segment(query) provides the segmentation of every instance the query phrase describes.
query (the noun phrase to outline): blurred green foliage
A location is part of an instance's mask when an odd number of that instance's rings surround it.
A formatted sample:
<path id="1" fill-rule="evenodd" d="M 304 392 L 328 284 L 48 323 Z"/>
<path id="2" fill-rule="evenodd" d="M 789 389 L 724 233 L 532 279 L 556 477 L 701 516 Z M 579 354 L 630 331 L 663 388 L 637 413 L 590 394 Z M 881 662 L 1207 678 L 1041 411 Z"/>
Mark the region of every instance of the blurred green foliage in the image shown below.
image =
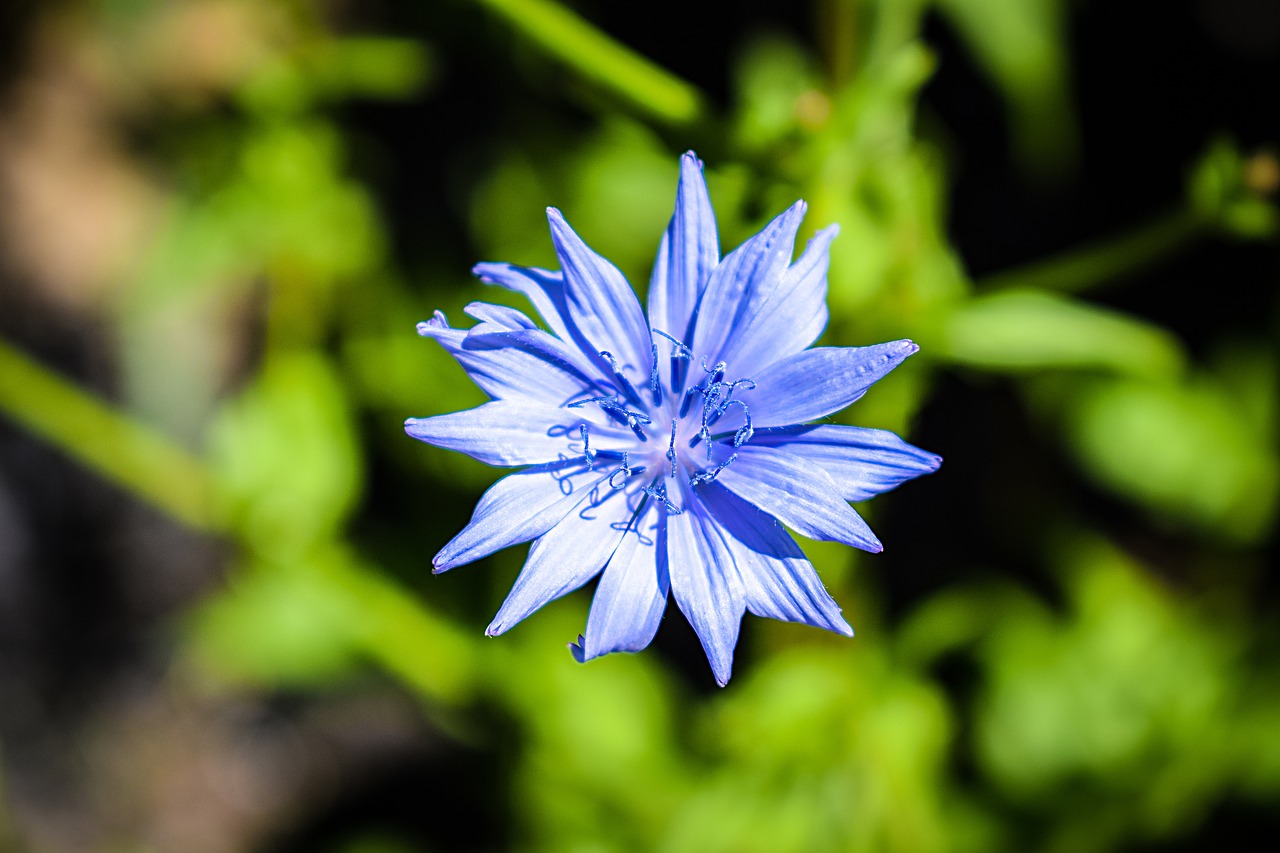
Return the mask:
<path id="1" fill-rule="evenodd" d="M 415 490 L 471 497 L 497 476 L 481 464 L 414 446 L 399 433 L 402 417 L 461 409 L 482 399 L 459 369 L 412 333 L 413 321 L 481 299 L 507 299 L 467 281 L 463 267 L 421 282 L 396 265 L 374 192 L 352 175 L 352 141 L 329 107 L 352 98 L 407 99 L 439 80 L 434 50 L 412 39 L 333 35 L 310 3 L 291 2 L 269 50 L 220 90 L 232 106 L 179 121 L 154 158 L 168 189 L 163 220 L 139 269 L 111 306 L 124 399 L 115 411 L 0 345 L 0 408 L 99 472 L 187 523 L 219 531 L 236 549 L 226 586 L 183 617 L 179 652 L 228 683 L 322 691 L 373 664 L 401 683 L 438 727 L 464 740 L 486 736 L 468 716 L 478 704 L 497 707 L 520 733 L 509 767 L 520 848 L 669 851 L 1107 849 L 1190 831 L 1225 796 L 1280 799 L 1280 670 L 1262 654 L 1243 584 L 1205 605 L 1099 530 L 1084 529 L 1068 510 L 1041 538 L 1043 570 L 1060 606 L 1015 585 L 952 587 L 915 604 L 899 626 L 889 621 L 862 557 L 818 544 L 810 552 L 861 632 L 853 644 L 777 626 L 746 635 L 767 653 L 721 694 L 694 697 L 655 652 L 576 666 L 562 647 L 585 623 L 584 594 L 556 603 L 500 642 L 435 601 L 450 580 L 404 586 L 352 541 L 349 524 L 364 502 L 370 455 L 394 463 Z M 554 265 L 540 210 L 552 202 L 642 290 L 675 190 L 673 139 L 719 137 L 707 174 L 726 249 L 795 197 L 809 200 L 808 230 L 839 222 L 830 275 L 831 342 L 848 345 L 910 335 L 922 353 L 846 416 L 906 432 L 941 371 L 1008 382 L 1072 468 L 1154 525 L 1183 526 L 1228 549 L 1254 548 L 1272 532 L 1278 492 L 1274 342 L 1224 340 L 1219 361 L 1203 364 L 1157 322 L 1087 301 L 1083 296 L 1203 231 L 1253 240 L 1276 233 L 1277 208 L 1249 186 L 1246 158 L 1220 140 L 1191 169 L 1186 209 L 1135 233 L 975 285 L 946 235 L 947 159 L 917 131 L 917 104 L 935 63 L 920 35 L 925 14 L 936 7 L 997 84 L 1010 109 L 1014 151 L 1041 175 L 1074 161 L 1063 2 L 821 0 L 822 43 L 816 47 L 771 34 L 741 46 L 729 113 L 715 115 L 704 95 L 552 0 L 483 0 L 477 4 L 582 85 L 591 126 L 498 140 L 468 192 L 464 230 L 483 259 Z M 939 662 L 960 657 L 977 673 L 972 696 L 949 691 L 936 674 Z M 116 34 L 144 25 L 159 3 L 105 4 Z M 429 549 L 450 533 L 429 517 L 406 532 L 425 575 Z M 332 849 L 395 852 L 415 847 L 373 830 Z M 494 574 L 494 596 L 519 558 L 505 554 L 465 571 Z M 254 310 L 263 316 L 251 360 L 241 336 Z"/>

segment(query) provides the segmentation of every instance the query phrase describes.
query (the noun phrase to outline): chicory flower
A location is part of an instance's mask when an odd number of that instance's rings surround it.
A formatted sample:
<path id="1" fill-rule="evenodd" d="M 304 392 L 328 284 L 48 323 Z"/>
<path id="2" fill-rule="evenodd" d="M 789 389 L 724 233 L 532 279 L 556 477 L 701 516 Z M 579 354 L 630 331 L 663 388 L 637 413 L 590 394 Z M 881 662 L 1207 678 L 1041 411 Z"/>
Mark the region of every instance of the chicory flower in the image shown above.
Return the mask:
<path id="1" fill-rule="evenodd" d="M 486 633 L 500 635 L 548 602 L 600 577 L 584 633 L 570 649 L 581 662 L 615 651 L 641 651 L 653 639 L 671 593 L 699 636 L 718 684 L 727 683 L 743 613 L 805 623 L 852 637 L 852 631 L 811 565 L 783 525 L 808 538 L 836 541 L 877 553 L 883 546 L 851 505 L 937 468 L 941 460 L 886 431 L 825 423 L 824 419 L 852 403 L 918 348 L 909 339 L 854 348 L 810 348 L 825 328 L 828 248 L 838 228 L 821 230 L 792 264 L 793 246 L 806 205 L 799 201 L 723 259 L 700 161 L 691 151 L 683 156 L 675 212 L 659 248 L 650 286 L 647 317 L 624 275 L 584 243 L 555 208 L 547 209 L 560 272 L 483 262 L 473 270 L 482 281 L 524 294 L 541 315 L 545 329 L 512 308 L 477 302 L 464 309 L 478 323 L 468 330 L 452 328 L 439 311 L 418 330 L 441 344 L 492 399 L 475 409 L 405 422 L 408 435 L 496 466 L 520 467 L 485 492 L 470 523 L 434 557 L 437 573 L 532 540 L 526 564 Z"/>

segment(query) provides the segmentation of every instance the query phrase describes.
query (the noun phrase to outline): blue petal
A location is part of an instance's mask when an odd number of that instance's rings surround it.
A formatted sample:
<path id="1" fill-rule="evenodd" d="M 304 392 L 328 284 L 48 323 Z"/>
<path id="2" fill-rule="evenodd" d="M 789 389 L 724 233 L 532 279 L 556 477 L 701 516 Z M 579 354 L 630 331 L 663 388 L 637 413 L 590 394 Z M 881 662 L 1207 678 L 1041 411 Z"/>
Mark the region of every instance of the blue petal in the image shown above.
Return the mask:
<path id="1" fill-rule="evenodd" d="M 859 515 L 839 495 L 839 490 L 829 475 L 816 465 L 777 449 L 746 445 L 736 449 L 737 459 L 720 472 L 717 481 L 745 500 L 779 519 L 802 535 L 813 539 L 840 542 L 873 552 L 882 551 L 882 545 Z M 718 447 L 719 462 L 728 457 L 729 449 Z"/>
<path id="2" fill-rule="evenodd" d="M 751 300 L 739 323 L 731 333 L 720 357 L 728 363 L 731 375 L 751 377 L 779 360 L 807 349 L 821 336 L 829 317 L 826 302 L 830 244 L 839 231 L 838 226 L 833 225 L 819 232 L 809 241 L 801 258 L 787 270 L 775 288 L 766 291 L 762 287 Z"/>
<path id="3" fill-rule="evenodd" d="M 602 468 L 588 469 L 584 461 L 579 459 L 510 474 L 493 485 L 481 498 L 468 525 L 437 554 L 433 561 L 437 573 L 474 561 L 507 547 L 534 539 L 544 534 L 558 523 L 609 476 Z"/>
<path id="4" fill-rule="evenodd" d="M 587 624 L 580 662 L 617 651 L 636 652 L 648 646 L 657 632 L 667 601 L 669 583 L 665 526 L 659 523 L 659 512 L 656 502 L 651 500 L 624 536 L 605 569 L 596 590 Z"/>
<path id="5" fill-rule="evenodd" d="M 484 333 L 479 330 L 497 328 L 496 324 L 486 323 L 471 330 L 460 330 L 449 327 L 443 315 L 437 312 L 435 317 L 418 325 L 419 334 L 436 339 L 463 367 L 474 382 L 491 397 L 498 399 L 517 397 L 525 398 L 560 407 L 594 385 L 586 374 L 595 374 L 594 367 L 585 363 L 577 352 L 546 332 L 538 329 Z"/>
<path id="6" fill-rule="evenodd" d="M 757 389 L 741 396 L 749 403 L 754 428 L 790 426 L 823 417 L 844 408 L 861 397 L 873 383 L 880 379 L 919 348 L 908 339 L 870 346 L 849 348 L 815 348 L 784 358 L 752 377 Z M 735 429 L 743 423 L 740 407 L 733 407 L 716 425 L 718 430 L 726 431 Z"/>
<path id="7" fill-rule="evenodd" d="M 514 308 L 482 302 L 473 302 L 464 307 L 464 312 L 481 323 L 471 331 L 483 333 L 537 329 L 537 325 L 522 312 Z"/>
<path id="8" fill-rule="evenodd" d="M 731 676 L 734 651 L 745 606 L 745 592 L 731 553 L 717 522 L 703 511 L 689 487 L 682 482 L 684 512 L 667 516 L 668 554 L 671 589 L 678 604 L 700 639 L 718 685 L 725 686 Z"/>
<path id="9" fill-rule="evenodd" d="M 599 493 L 599 503 L 589 502 L 579 511 L 570 513 L 531 547 L 528 558 L 505 601 L 486 632 L 490 637 L 503 633 L 545 604 L 580 587 L 601 571 L 614 553 L 633 514 L 624 491 L 606 489 Z"/>
<path id="10" fill-rule="evenodd" d="M 631 384 L 642 388 L 649 377 L 651 336 L 639 303 L 631 286 L 613 264 L 590 249 L 572 229 L 555 208 L 547 208 L 552 238 L 564 271 L 566 304 L 571 320 L 591 348 L 588 354 L 610 352 L 623 369 L 629 369 Z M 608 371 L 609 367 L 602 362 L 602 370 Z"/>
<path id="11" fill-rule="evenodd" d="M 795 237 L 805 211 L 805 203 L 799 201 L 773 220 L 762 230 L 724 258 L 714 271 L 698 305 L 692 345 L 693 351 L 711 363 L 719 361 L 726 343 L 749 313 L 752 302 L 764 299 L 776 287 L 791 261 Z"/>
<path id="12" fill-rule="evenodd" d="M 485 283 L 499 286 L 520 293 L 530 300 L 551 331 L 564 341 L 574 340 L 565 299 L 563 276 L 561 272 L 534 268 L 521 267 L 507 263 L 485 262 L 473 266 L 472 273 Z"/>
<path id="13" fill-rule="evenodd" d="M 907 480 L 937 470 L 942 461 L 941 457 L 913 446 L 890 431 L 839 425 L 818 425 L 796 427 L 769 433 L 757 432 L 751 444 L 776 447 L 818 465 L 833 478 L 844 500 L 858 502 L 894 488 Z"/>
<path id="14" fill-rule="evenodd" d="M 758 616 L 808 624 L 851 637 L 854 633 L 842 616 L 839 607 L 826 590 L 813 567 L 788 533 L 772 519 L 762 516 L 758 509 L 743 501 L 717 483 L 710 483 L 697 489 L 703 505 L 721 524 L 744 586 L 747 609 Z"/>
<path id="15" fill-rule="evenodd" d="M 688 343 L 692 316 L 702 293 L 719 260 L 719 249 L 716 222 L 703 175 L 702 164 L 693 152 L 688 152 L 681 157 L 681 171 L 674 214 L 662 240 L 651 278 L 648 301 L 650 322 L 653 327 L 664 331 L 681 341 Z"/>
<path id="16" fill-rule="evenodd" d="M 576 424 L 582 421 L 578 410 L 570 411 L 523 399 L 492 401 L 473 409 L 421 419 L 411 418 L 405 422 L 406 432 L 412 437 L 436 446 L 465 453 L 484 463 L 497 466 L 533 465 L 560 461 L 568 446 L 569 436 L 576 436 Z M 618 428 L 605 425 L 592 425 L 591 433 L 629 448 L 634 442 L 629 433 L 623 434 Z"/>

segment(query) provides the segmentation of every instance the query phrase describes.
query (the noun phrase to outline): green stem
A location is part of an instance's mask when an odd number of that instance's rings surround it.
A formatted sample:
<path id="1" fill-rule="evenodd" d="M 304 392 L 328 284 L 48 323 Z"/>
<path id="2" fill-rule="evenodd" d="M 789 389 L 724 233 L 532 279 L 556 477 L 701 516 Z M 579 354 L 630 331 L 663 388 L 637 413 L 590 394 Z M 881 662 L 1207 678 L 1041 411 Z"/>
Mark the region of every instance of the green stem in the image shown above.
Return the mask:
<path id="1" fill-rule="evenodd" d="M 979 293 L 1015 288 L 1038 289 L 1067 293 L 1083 293 L 1108 282 L 1129 276 L 1159 260 L 1170 257 L 1191 246 L 1195 240 L 1210 233 L 1203 218 L 1185 210 L 1179 210 L 1164 216 L 1125 235 L 1066 253 L 1057 257 L 986 277 L 975 284 Z"/>
<path id="2" fill-rule="evenodd" d="M 0 340 L 0 409 L 21 425 L 105 477 L 194 528 L 215 531 L 221 527 L 214 511 L 212 479 L 199 459 L 157 431 L 136 422 L 47 369 L 4 342 Z"/>
<path id="3" fill-rule="evenodd" d="M 675 125 L 692 125 L 706 111 L 705 98 L 694 86 L 665 70 L 591 25 L 571 11 L 549 0 L 476 0 L 503 18 L 548 53 L 586 78 L 614 92 L 658 120 Z"/>
<path id="4" fill-rule="evenodd" d="M 117 411 L 103 401 L 43 367 L 0 340 L 0 411 L 91 469 L 192 527 L 234 537 L 229 525 L 214 512 L 214 477 L 203 462 L 164 436 Z M 370 619 L 357 639 L 365 655 L 439 710 L 456 706 L 468 700 L 480 663 L 473 649 L 449 622 L 426 610 L 396 584 L 372 569 L 336 571 L 327 579 L 356 602 Z"/>

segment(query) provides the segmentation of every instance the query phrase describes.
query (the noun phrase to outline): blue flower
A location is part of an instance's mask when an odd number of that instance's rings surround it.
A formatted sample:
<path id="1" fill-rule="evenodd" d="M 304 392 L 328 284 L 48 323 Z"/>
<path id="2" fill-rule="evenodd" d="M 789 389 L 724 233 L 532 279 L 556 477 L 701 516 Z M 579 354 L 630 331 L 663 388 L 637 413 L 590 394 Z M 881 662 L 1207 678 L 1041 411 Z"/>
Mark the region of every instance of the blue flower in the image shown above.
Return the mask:
<path id="1" fill-rule="evenodd" d="M 838 228 L 821 230 L 792 264 L 794 242 L 806 205 L 799 201 L 723 259 L 700 162 L 692 152 L 683 155 L 675 211 L 658 251 L 649 289 L 648 319 L 623 274 L 582 241 L 554 207 L 547 212 L 561 272 L 484 262 L 473 270 L 482 281 L 524 294 L 542 316 L 546 331 L 513 308 L 477 302 L 464 309 L 478 324 L 467 330 L 452 328 L 440 312 L 417 328 L 450 352 L 492 400 L 474 409 L 405 422 L 408 435 L 496 466 L 521 467 L 484 493 L 469 523 L 433 560 L 437 573 L 531 540 L 527 561 L 486 634 L 501 634 L 547 603 L 600 576 L 585 632 L 571 648 L 579 662 L 617 651 L 639 651 L 652 642 L 671 592 L 702 642 L 718 684 L 727 684 L 743 612 L 821 627 L 849 637 L 853 632 L 785 526 L 808 538 L 837 541 L 878 553 L 883 546 L 851 505 L 937 468 L 941 460 L 887 432 L 820 422 L 853 402 L 918 348 L 909 339 L 856 348 L 810 348 L 825 328 L 828 248 Z"/>

